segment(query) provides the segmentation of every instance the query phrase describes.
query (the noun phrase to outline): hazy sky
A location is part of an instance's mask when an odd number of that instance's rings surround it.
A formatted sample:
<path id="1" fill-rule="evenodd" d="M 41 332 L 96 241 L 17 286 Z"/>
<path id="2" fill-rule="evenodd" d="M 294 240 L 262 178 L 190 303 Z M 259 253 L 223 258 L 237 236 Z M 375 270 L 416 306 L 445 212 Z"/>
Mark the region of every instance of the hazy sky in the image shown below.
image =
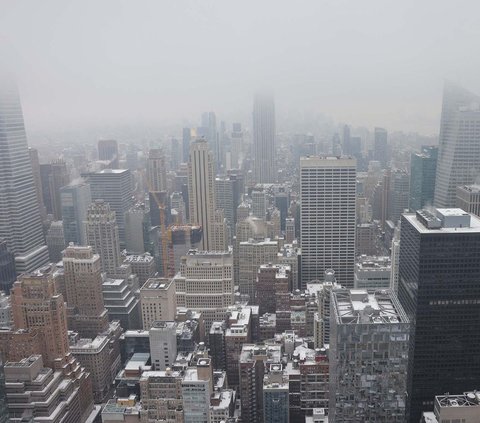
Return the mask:
<path id="1" fill-rule="evenodd" d="M 53 121 L 65 124 L 110 121 L 181 123 L 183 119 L 198 120 L 202 111 L 213 110 L 222 118 L 249 117 L 251 112 L 253 91 L 266 86 L 274 90 L 279 118 L 291 110 L 325 113 L 337 121 L 372 127 L 384 126 L 390 129 L 417 130 L 426 134 L 437 133 L 443 80 L 450 79 L 480 93 L 480 1 L 406 0 L 330 0 L 236 0 L 151 0 L 40 1 L 0 0 L 0 32 L 1 58 L 13 64 L 17 73 L 27 125 L 31 127 L 49 126 Z"/>

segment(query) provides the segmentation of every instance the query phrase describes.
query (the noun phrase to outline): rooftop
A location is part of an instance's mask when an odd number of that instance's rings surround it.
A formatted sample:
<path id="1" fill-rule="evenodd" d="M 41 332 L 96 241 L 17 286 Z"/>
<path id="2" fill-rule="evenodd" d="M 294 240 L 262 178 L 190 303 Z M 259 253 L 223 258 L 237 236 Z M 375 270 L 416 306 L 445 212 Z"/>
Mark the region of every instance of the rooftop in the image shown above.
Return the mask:
<path id="1" fill-rule="evenodd" d="M 461 209 L 454 208 L 440 209 L 425 210 L 427 209 L 420 210 L 413 214 L 408 213 L 403 215 L 406 220 L 420 233 L 425 234 L 434 234 L 469 233 L 476 233 L 480 232 L 480 219 L 476 216 L 468 213 Z"/>
<path id="2" fill-rule="evenodd" d="M 369 292 L 363 289 L 353 289 L 349 290 L 344 289 L 332 291 L 333 308 L 333 312 L 338 324 L 385 324 L 408 323 L 408 319 L 400 304 L 394 295 L 388 290 L 380 290 L 373 292 Z"/>
<path id="3" fill-rule="evenodd" d="M 167 290 L 170 286 L 172 282 L 172 279 L 168 278 L 149 278 L 141 288 L 141 290 L 147 289 L 158 290 Z"/>

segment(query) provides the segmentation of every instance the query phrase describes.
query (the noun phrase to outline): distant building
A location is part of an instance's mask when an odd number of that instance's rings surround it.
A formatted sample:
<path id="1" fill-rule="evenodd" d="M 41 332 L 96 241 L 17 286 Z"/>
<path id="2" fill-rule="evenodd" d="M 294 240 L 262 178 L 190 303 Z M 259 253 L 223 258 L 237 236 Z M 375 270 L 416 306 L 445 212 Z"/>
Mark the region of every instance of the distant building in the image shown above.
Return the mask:
<path id="1" fill-rule="evenodd" d="M 429 205 L 433 205 L 435 186 L 435 182 L 438 153 L 438 147 L 434 146 L 423 146 L 421 153 L 412 153 L 410 161 L 410 192 L 409 207 L 411 211 L 419 210 Z"/>
<path id="2" fill-rule="evenodd" d="M 119 163 L 119 159 L 118 144 L 116 140 L 98 140 L 98 156 L 99 160 L 107 162 L 107 167 L 113 169 L 118 169 Z"/>
<path id="3" fill-rule="evenodd" d="M 64 231 L 64 235 L 66 243 L 73 242 L 78 245 L 86 245 L 85 221 L 87 220 L 87 211 L 88 207 L 92 201 L 89 184 L 83 183 L 79 183 L 74 185 L 71 184 L 60 188 L 60 201 L 62 213 L 62 219 Z"/>
<path id="4" fill-rule="evenodd" d="M 49 257 L 51 262 L 58 263 L 62 258 L 62 253 L 66 246 L 62 221 L 53 221 L 50 225 L 50 227 L 46 235 L 46 241 L 49 252 Z"/>
<path id="5" fill-rule="evenodd" d="M 373 152 L 374 156 L 374 160 L 379 162 L 381 164 L 382 168 L 386 168 L 388 161 L 388 135 L 387 131 L 383 128 L 376 127 L 374 131 L 374 147 Z"/>
<path id="6" fill-rule="evenodd" d="M 472 184 L 474 185 L 468 185 L 460 186 L 456 188 L 456 207 L 457 207 L 469 213 L 473 213 L 477 216 L 480 216 L 480 185 Z"/>

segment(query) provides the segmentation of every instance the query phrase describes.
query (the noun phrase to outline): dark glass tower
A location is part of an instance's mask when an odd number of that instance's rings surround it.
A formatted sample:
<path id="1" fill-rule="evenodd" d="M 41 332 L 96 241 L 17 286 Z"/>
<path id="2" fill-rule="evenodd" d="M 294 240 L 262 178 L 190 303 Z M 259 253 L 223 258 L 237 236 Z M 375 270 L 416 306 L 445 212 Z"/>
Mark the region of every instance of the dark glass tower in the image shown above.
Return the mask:
<path id="1" fill-rule="evenodd" d="M 433 212 L 422 211 L 402 216 L 399 267 L 399 298 L 412 324 L 409 352 L 407 422 L 419 423 L 422 411 L 432 411 L 434 396 L 449 392 L 463 392 L 478 389 L 480 378 L 480 285 L 480 219 L 459 209 L 438 209 Z"/>
<path id="2" fill-rule="evenodd" d="M 421 153 L 412 153 L 410 163 L 410 193 L 409 206 L 410 210 L 414 212 L 421 209 L 425 206 L 433 204 L 438 151 L 438 147 L 434 146 L 423 146 Z"/>

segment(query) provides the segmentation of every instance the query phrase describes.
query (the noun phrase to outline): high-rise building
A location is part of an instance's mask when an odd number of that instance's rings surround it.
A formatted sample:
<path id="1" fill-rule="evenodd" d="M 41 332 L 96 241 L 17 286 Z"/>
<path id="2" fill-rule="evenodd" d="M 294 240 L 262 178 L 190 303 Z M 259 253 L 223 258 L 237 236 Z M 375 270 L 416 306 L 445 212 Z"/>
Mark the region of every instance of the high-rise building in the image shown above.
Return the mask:
<path id="1" fill-rule="evenodd" d="M 81 182 L 76 184 L 72 184 L 65 186 L 60 189 L 60 200 L 61 206 L 63 227 L 65 240 L 67 244 L 72 242 L 78 245 L 86 245 L 86 239 L 85 222 L 87 219 L 87 210 L 92 201 L 90 190 L 90 186 L 85 183 Z"/>
<path id="2" fill-rule="evenodd" d="M 253 216 L 261 219 L 265 219 L 268 205 L 266 193 L 263 189 L 255 189 L 251 191 L 252 207 L 252 212 Z"/>
<path id="3" fill-rule="evenodd" d="M 48 262 L 48 252 L 44 239 L 39 207 L 28 147 L 19 95 L 15 84 L 1 79 L 0 84 L 0 239 L 6 241 L 8 249 L 15 255 L 17 273 L 32 271 Z"/>
<path id="4" fill-rule="evenodd" d="M 301 195 L 301 220 L 302 286 L 313 280 L 323 280 L 325 269 L 334 269 L 338 283 L 346 287 L 353 287 L 354 275 L 356 218 L 356 160 L 351 158 L 327 157 L 307 157 L 300 160 Z"/>
<path id="5" fill-rule="evenodd" d="M 202 250 L 207 251 L 212 249 L 215 206 L 215 194 L 214 189 L 215 167 L 213 155 L 208 148 L 208 143 L 204 140 L 200 139 L 193 142 L 190 148 L 189 173 L 188 183 L 189 187 L 189 210 L 190 222 L 201 226 L 203 231 L 202 246 Z"/>
<path id="6" fill-rule="evenodd" d="M 405 413 L 409 336 L 409 320 L 395 295 L 387 291 L 378 291 L 372 294 L 364 290 L 349 290 L 343 289 L 332 291 L 332 298 L 330 322 L 331 327 L 330 342 L 330 386 L 329 419 L 335 422 L 371 422 L 375 421 L 404 423 Z"/>
<path id="7" fill-rule="evenodd" d="M 395 169 L 390 174 L 389 198 L 388 201 L 388 219 L 396 224 L 399 221 L 401 214 L 408 210 L 409 204 L 409 183 L 410 179 L 408 173 L 402 169 Z"/>
<path id="8" fill-rule="evenodd" d="M 456 194 L 456 206 L 461 209 L 469 213 L 472 213 L 480 217 L 480 185 L 473 184 L 471 185 L 466 185 L 457 187 Z"/>
<path id="9" fill-rule="evenodd" d="M 231 252 L 200 252 L 192 249 L 181 261 L 180 272 L 175 276 L 174 280 L 178 307 L 183 307 L 192 310 L 201 312 L 205 322 L 205 329 L 207 334 L 209 333 L 211 324 L 216 321 L 223 321 L 228 307 L 234 304 L 233 258 Z"/>
<path id="10" fill-rule="evenodd" d="M 189 368 L 185 371 L 184 378 L 182 382 L 182 391 L 184 414 L 184 423 L 210 422 L 210 399 L 213 392 L 214 381 L 210 358 L 200 358 L 197 362 L 197 366 L 193 368 Z"/>
<path id="11" fill-rule="evenodd" d="M 241 123 L 233 123 L 232 128 L 230 144 L 230 167 L 233 169 L 241 169 L 242 167 L 245 154 L 244 149 L 244 135 L 242 129 Z"/>
<path id="12" fill-rule="evenodd" d="M 234 186 L 235 180 L 233 180 L 227 176 L 219 176 L 215 178 L 215 192 L 216 208 L 224 210 L 224 215 L 227 221 L 227 224 L 231 231 L 234 229 L 236 210 L 238 206 L 238 199 L 234 198 Z"/>
<path id="13" fill-rule="evenodd" d="M 227 251 L 229 243 L 230 236 L 229 235 L 229 229 L 227 224 L 227 220 L 225 219 L 223 210 L 215 210 L 213 226 L 213 239 L 211 245 L 211 251 Z"/>
<path id="14" fill-rule="evenodd" d="M 108 315 L 104 303 L 102 288 L 101 260 L 98 254 L 94 254 L 91 246 L 78 246 L 70 245 L 65 249 L 63 260 L 67 308 L 69 323 L 69 328 L 80 333 L 82 337 L 93 338 L 108 328 Z"/>
<path id="15" fill-rule="evenodd" d="M 122 262 L 119 238 L 119 234 L 115 212 L 111 209 L 109 204 L 102 200 L 97 200 L 89 206 L 87 212 L 87 219 L 85 223 L 87 245 L 91 246 L 94 253 L 100 256 L 101 264 L 101 270 L 110 275 L 115 275 Z"/>
<path id="16" fill-rule="evenodd" d="M 407 422 L 419 422 L 422 411 L 432 411 L 434 397 L 445 392 L 462 392 L 475 389 L 480 379 L 480 363 L 474 360 L 480 344 L 479 300 L 480 296 L 480 262 L 477 258 L 480 250 L 480 219 L 459 209 L 437 209 L 433 211 L 422 210 L 414 214 L 403 214 L 401 224 L 398 291 L 398 297 L 412 323 L 409 354 Z"/>
<path id="17" fill-rule="evenodd" d="M 290 423 L 289 414 L 289 400 L 290 394 L 289 385 L 289 381 L 284 372 L 283 366 L 280 363 L 270 364 L 268 373 L 265 377 L 263 384 L 263 415 L 265 423 Z"/>
<path id="18" fill-rule="evenodd" d="M 480 97 L 451 83 L 446 83 L 444 87 L 439 139 L 439 145 L 435 189 L 434 203 L 435 207 L 455 207 L 456 186 L 474 183 L 480 171 L 480 151 L 478 147 L 480 140 L 480 132 L 476 129 L 480 124 L 480 109 L 478 105 Z"/>
<path id="19" fill-rule="evenodd" d="M 256 183 L 273 183 L 277 181 L 276 168 L 276 134 L 275 111 L 273 95 L 266 93 L 257 93 L 254 98 L 253 115 L 253 126 L 254 170 L 255 168 L 254 177 Z"/>
<path id="20" fill-rule="evenodd" d="M 373 151 L 374 160 L 379 162 L 382 168 L 386 168 L 388 161 L 388 133 L 384 128 L 380 128 L 376 127 L 374 131 L 374 153 Z"/>
<path id="21" fill-rule="evenodd" d="M 65 300 L 61 294 L 57 293 L 53 276 L 54 267 L 46 266 L 34 272 L 21 274 L 14 284 L 11 293 L 11 300 L 14 325 L 15 329 L 37 329 L 41 334 L 41 344 L 43 359 L 47 365 L 53 367 L 56 359 L 63 359 L 69 351 Z"/>
<path id="22" fill-rule="evenodd" d="M 291 290 L 291 271 L 289 266 L 279 265 L 275 265 L 271 264 L 264 264 L 259 267 L 257 272 L 256 289 L 256 296 L 260 315 L 267 313 L 275 313 L 282 301 L 282 297 L 286 298 L 286 302 L 288 303 Z"/>
<path id="23" fill-rule="evenodd" d="M 115 279 L 107 278 L 103 281 L 102 288 L 103 297 L 105 308 L 107 309 L 109 321 L 118 320 L 123 330 L 132 330 L 141 328 L 140 309 L 139 299 L 135 295 L 133 289 L 128 284 L 126 279 Z"/>
<path id="24" fill-rule="evenodd" d="M 433 205 L 435 186 L 435 180 L 437 164 L 438 147 L 434 146 L 424 146 L 420 153 L 412 153 L 410 161 L 410 194 L 409 207 L 411 211 L 419 210 L 428 205 Z"/>
<path id="25" fill-rule="evenodd" d="M 52 214 L 55 220 L 62 220 L 61 210 L 60 189 L 65 186 L 70 182 L 70 178 L 65 161 L 61 159 L 52 161 L 50 164 L 41 164 L 40 169 L 41 181 L 42 185 L 43 203 L 45 205 L 47 213 Z"/>
<path id="26" fill-rule="evenodd" d="M 16 279 L 15 262 L 14 256 L 12 252 L 8 249 L 6 241 L 0 241 L 0 289 L 5 292 L 9 293 L 12 286 Z"/>
<path id="27" fill-rule="evenodd" d="M 131 172 L 127 169 L 105 169 L 101 171 L 82 175 L 90 185 L 92 201 L 101 199 L 108 203 L 116 215 L 116 220 L 118 227 L 120 242 L 123 246 L 125 242 L 125 214 L 132 205 L 132 177 Z"/>
<path id="28" fill-rule="evenodd" d="M 46 241 L 49 253 L 50 261 L 55 263 L 59 262 L 62 258 L 62 252 L 66 246 L 63 228 L 63 221 L 53 221 L 50 225 L 46 235 Z"/>
<path id="29" fill-rule="evenodd" d="M 158 192 L 167 190 L 166 164 L 165 160 L 165 156 L 162 149 L 150 149 L 148 154 L 147 165 L 147 181 L 148 191 Z"/>
<path id="30" fill-rule="evenodd" d="M 142 202 L 131 207 L 125 214 L 125 243 L 126 249 L 129 253 L 142 254 L 149 248 L 149 231 L 151 227 L 149 209 Z"/>
<path id="31" fill-rule="evenodd" d="M 39 206 L 42 219 L 43 221 L 46 217 L 46 209 L 43 200 L 42 184 L 41 177 L 38 150 L 30 147 L 28 149 L 32 168 L 34 184 L 37 197 L 37 202 Z"/>
<path id="32" fill-rule="evenodd" d="M 119 159 L 118 144 L 116 140 L 98 140 L 98 156 L 100 160 L 108 162 L 107 167 L 113 169 L 117 169 L 119 165 Z"/>

